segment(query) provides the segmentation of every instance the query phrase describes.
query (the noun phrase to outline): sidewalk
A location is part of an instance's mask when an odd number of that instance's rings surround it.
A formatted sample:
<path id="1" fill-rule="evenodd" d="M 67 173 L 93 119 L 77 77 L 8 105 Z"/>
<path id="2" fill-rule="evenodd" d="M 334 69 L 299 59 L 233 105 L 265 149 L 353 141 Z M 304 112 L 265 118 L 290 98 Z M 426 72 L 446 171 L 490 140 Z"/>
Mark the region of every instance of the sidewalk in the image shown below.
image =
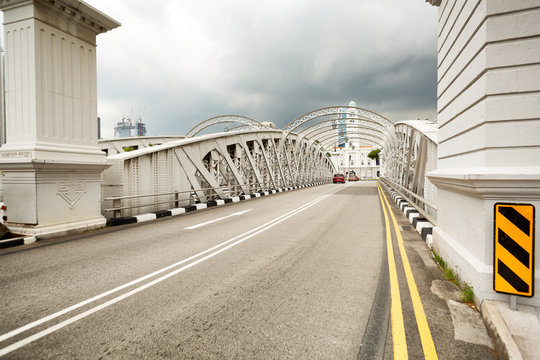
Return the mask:
<path id="1" fill-rule="evenodd" d="M 516 311 L 511 310 L 508 303 L 497 301 L 485 300 L 481 306 L 482 317 L 500 359 L 521 360 L 527 360 L 540 359 L 540 308 L 518 304 Z"/>

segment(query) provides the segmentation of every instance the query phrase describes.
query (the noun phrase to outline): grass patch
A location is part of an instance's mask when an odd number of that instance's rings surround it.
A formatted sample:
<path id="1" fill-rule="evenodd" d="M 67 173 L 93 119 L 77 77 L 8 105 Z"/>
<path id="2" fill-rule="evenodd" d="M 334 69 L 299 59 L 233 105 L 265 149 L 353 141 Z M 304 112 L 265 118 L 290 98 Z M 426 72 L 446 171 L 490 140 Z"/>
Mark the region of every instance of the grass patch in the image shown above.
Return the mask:
<path id="1" fill-rule="evenodd" d="M 447 264 L 437 253 L 433 251 L 433 255 L 435 260 L 439 266 L 443 271 L 444 276 L 449 280 L 457 285 L 458 285 L 457 277 L 453 269 L 447 265 Z"/>
<path id="2" fill-rule="evenodd" d="M 462 288 L 461 289 L 462 294 L 461 295 L 461 300 L 465 303 L 470 303 L 474 304 L 474 294 L 473 287 L 469 284 L 464 284 Z"/>
<path id="3" fill-rule="evenodd" d="M 443 267 L 444 276 L 450 281 L 459 286 L 457 276 L 452 268 L 448 267 L 444 268 Z"/>
<path id="4" fill-rule="evenodd" d="M 476 308 L 474 302 L 474 294 L 473 287 L 469 284 L 465 284 L 461 285 L 458 277 L 454 270 L 434 251 L 432 250 L 433 257 L 441 269 L 446 279 L 452 282 L 458 286 L 462 292 L 460 297 L 461 301 L 469 305 L 474 308 Z"/>

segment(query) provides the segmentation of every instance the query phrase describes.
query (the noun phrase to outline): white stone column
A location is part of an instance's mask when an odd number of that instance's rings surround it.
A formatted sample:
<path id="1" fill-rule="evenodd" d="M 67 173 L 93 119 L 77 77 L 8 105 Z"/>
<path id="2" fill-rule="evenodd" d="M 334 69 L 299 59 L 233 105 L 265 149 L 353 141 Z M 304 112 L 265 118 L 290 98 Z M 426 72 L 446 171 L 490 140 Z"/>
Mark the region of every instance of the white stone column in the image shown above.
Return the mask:
<path id="1" fill-rule="evenodd" d="M 120 24 L 83 2 L 75 0 L 0 0 L 0 8 L 4 13 L 5 63 L 6 144 L 0 148 L 0 168 L 4 173 L 4 201 L 7 207 L 8 220 L 6 224 L 12 232 L 28 235 L 39 235 L 100 227 L 105 225 L 105 221 L 100 212 L 101 171 L 106 167 L 106 157 L 97 146 L 96 39 L 97 34 L 116 28 Z"/>
<path id="2" fill-rule="evenodd" d="M 537 235 L 540 206 L 540 0 L 514 1 L 487 0 L 473 1 L 445 0 L 428 0 L 439 7 L 438 79 L 438 159 L 437 170 L 430 173 L 429 178 L 438 187 L 438 223 L 433 235 L 435 249 L 455 268 L 462 279 L 471 284 L 478 299 L 508 299 L 507 295 L 493 292 L 494 204 L 498 202 L 533 204 L 536 208 Z M 535 267 L 537 294 L 540 286 L 539 249 L 536 243 Z M 540 306 L 540 296 L 519 299 L 520 303 Z"/>

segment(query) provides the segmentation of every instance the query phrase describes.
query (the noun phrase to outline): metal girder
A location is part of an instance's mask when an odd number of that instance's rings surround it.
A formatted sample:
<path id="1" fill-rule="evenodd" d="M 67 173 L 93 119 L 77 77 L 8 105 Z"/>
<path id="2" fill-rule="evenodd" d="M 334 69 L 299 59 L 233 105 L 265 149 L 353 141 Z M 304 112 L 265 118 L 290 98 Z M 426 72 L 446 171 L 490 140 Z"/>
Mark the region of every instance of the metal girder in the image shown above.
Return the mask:
<path id="1" fill-rule="evenodd" d="M 204 129 L 211 126 L 221 123 L 229 123 L 231 122 L 243 124 L 249 126 L 253 128 L 258 128 L 263 129 L 267 127 L 253 119 L 244 116 L 236 115 L 221 115 L 223 116 L 218 116 L 205 120 L 198 124 L 186 133 L 185 137 L 192 137 L 197 134 Z"/>
<path id="2" fill-rule="evenodd" d="M 306 128 L 305 128 L 298 132 L 299 137 L 312 137 L 309 135 L 320 129 L 329 127 L 337 129 L 337 126 L 344 124 L 348 126 L 350 125 L 361 126 L 375 130 L 379 131 L 384 134 L 387 134 L 386 128 L 378 123 L 368 119 L 354 119 L 350 118 L 346 119 L 342 119 L 336 118 L 317 123 Z"/>
<path id="3" fill-rule="evenodd" d="M 385 139 L 383 134 L 377 131 L 372 130 L 371 128 L 367 128 L 359 126 L 357 127 L 352 127 L 355 129 L 361 129 L 361 131 L 355 133 L 351 133 L 350 136 L 359 135 L 366 134 L 364 135 L 369 135 L 380 140 L 376 144 L 381 144 L 385 143 Z M 320 132 L 309 137 L 309 139 L 315 141 L 317 140 L 322 141 L 321 139 L 325 139 L 334 136 L 337 140 L 338 135 L 334 128 L 327 128 Z"/>
<path id="4" fill-rule="evenodd" d="M 242 131 L 249 130 L 253 129 L 253 126 L 249 125 L 240 125 L 231 128 L 225 129 L 225 132 L 237 132 Z"/>
<path id="5" fill-rule="evenodd" d="M 287 135 L 303 124 L 314 119 L 323 117 L 336 115 L 340 116 L 344 115 L 359 119 L 363 118 L 372 120 L 378 123 L 388 130 L 389 133 L 394 134 L 394 123 L 388 119 L 376 113 L 359 107 L 341 106 L 334 106 L 319 109 L 303 115 L 294 120 L 285 127 L 284 130 Z M 346 118 L 342 119 L 346 121 Z"/>
<path id="6" fill-rule="evenodd" d="M 360 135 L 360 136 L 353 137 L 352 139 L 357 140 L 363 140 L 367 141 L 373 145 L 380 146 L 384 145 L 383 144 L 382 142 L 377 143 L 376 141 L 377 139 L 372 137 L 368 135 L 363 135 L 365 136 Z M 326 148 L 332 144 L 332 138 L 329 138 L 321 142 L 321 146 L 325 147 Z"/>
<path id="7" fill-rule="evenodd" d="M 396 123 L 395 127 L 397 144 L 393 151 L 384 151 L 381 153 L 384 159 L 385 169 L 384 168 L 385 176 L 395 183 L 403 187 L 417 196 L 424 199 L 429 202 L 435 203 L 436 199 L 436 188 L 431 183 L 426 175 L 430 171 L 435 170 L 437 158 L 437 125 L 425 120 L 408 120 Z M 436 209 L 430 208 L 429 209 L 423 208 L 431 215 L 436 217 Z M 419 202 L 419 206 L 425 207 L 424 203 Z"/>
<path id="8" fill-rule="evenodd" d="M 388 133 L 379 127 L 375 127 L 367 121 L 362 120 L 347 119 L 351 120 L 347 125 L 348 129 L 363 129 L 361 133 L 366 133 L 371 134 L 382 140 L 381 146 L 391 148 L 395 145 L 394 139 L 388 135 Z M 337 138 L 338 135 L 337 130 L 333 127 L 337 126 L 337 120 L 330 120 L 315 125 L 309 128 L 307 132 L 302 131 L 298 134 L 300 138 L 309 138 L 316 141 L 322 134 L 325 134 L 330 131 L 334 131 Z M 377 144 L 381 144 L 378 141 Z"/>
<path id="9" fill-rule="evenodd" d="M 199 200 L 204 201 L 233 196 L 240 194 L 294 185 L 300 185 L 318 181 L 324 182 L 330 180 L 334 170 L 331 162 L 319 145 L 307 140 L 303 142 L 302 160 L 295 154 L 293 145 L 297 140 L 297 135 L 291 135 L 281 153 L 278 149 L 283 141 L 281 131 L 263 130 L 243 133 L 224 133 L 172 142 L 114 155 L 107 157 L 111 166 L 103 172 L 102 193 L 104 197 L 128 197 L 122 201 L 122 206 L 126 207 L 119 216 L 131 216 L 147 212 L 153 212 L 194 203 L 189 193 L 196 193 Z M 103 209 L 111 208 L 112 203 L 103 200 Z M 178 198 L 175 192 L 180 192 L 189 198 Z M 109 217 L 113 214 L 103 213 Z"/>
<path id="10" fill-rule="evenodd" d="M 180 140 L 184 138 L 184 136 L 141 136 L 137 137 L 118 138 L 110 139 L 102 139 L 98 140 L 98 145 L 102 151 L 105 151 L 109 155 L 115 155 L 113 154 L 124 152 L 124 148 L 138 149 L 162 144 L 168 142 L 173 141 Z"/>

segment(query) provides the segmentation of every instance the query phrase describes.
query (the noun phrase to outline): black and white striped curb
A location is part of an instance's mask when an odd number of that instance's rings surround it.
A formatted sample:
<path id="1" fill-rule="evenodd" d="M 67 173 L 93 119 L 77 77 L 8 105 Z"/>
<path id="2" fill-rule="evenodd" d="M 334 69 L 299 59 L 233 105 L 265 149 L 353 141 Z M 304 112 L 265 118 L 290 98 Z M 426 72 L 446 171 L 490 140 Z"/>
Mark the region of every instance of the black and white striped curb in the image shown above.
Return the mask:
<path id="1" fill-rule="evenodd" d="M 325 184 L 325 182 L 318 182 L 316 183 L 302 185 L 274 190 L 262 191 L 247 195 L 242 195 L 224 199 L 222 200 L 215 200 L 197 204 L 166 210 L 162 210 L 130 217 L 126 217 L 110 219 L 107 220 L 107 226 L 113 226 L 137 223 L 149 221 L 168 216 L 175 216 L 195 211 L 237 202 L 288 191 Z"/>
<path id="2" fill-rule="evenodd" d="M 32 236 L 20 236 L 22 237 L 17 237 L 9 239 L 1 240 L 0 241 L 0 249 L 1 249 L 22 245 L 29 244 L 33 243 L 37 241 L 36 237 Z"/>
<path id="3" fill-rule="evenodd" d="M 419 214 L 419 212 L 406 201 L 396 192 L 383 183 L 392 196 L 392 198 L 396 203 L 398 207 L 403 212 L 410 222 L 415 230 L 417 231 L 430 247 L 433 242 L 432 235 L 432 231 L 434 226 L 426 219 Z"/>

